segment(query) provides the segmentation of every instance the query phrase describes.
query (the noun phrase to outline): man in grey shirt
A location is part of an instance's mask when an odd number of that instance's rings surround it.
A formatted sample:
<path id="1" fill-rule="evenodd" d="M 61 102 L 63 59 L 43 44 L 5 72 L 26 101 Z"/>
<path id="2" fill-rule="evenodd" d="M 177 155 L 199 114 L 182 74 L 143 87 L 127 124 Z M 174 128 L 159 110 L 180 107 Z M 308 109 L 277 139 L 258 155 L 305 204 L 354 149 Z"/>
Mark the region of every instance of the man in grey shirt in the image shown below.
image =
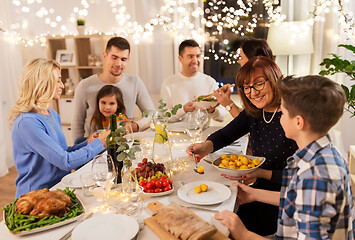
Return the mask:
<path id="1" fill-rule="evenodd" d="M 81 81 L 78 85 L 75 91 L 74 102 L 74 114 L 72 124 L 73 136 L 74 140 L 81 137 L 87 137 L 91 134 L 90 129 L 91 120 L 96 107 L 96 99 L 97 93 L 104 85 L 113 85 L 117 87 L 122 91 L 124 103 L 126 110 L 126 116 L 132 121 L 135 105 L 136 103 L 142 112 L 148 112 L 155 111 L 155 108 L 142 80 L 137 76 L 122 73 L 123 72 L 129 60 L 130 49 L 130 45 L 128 41 L 121 37 L 113 37 L 108 42 L 103 57 L 105 63 L 103 73 L 93 75 Z M 134 132 L 144 130 L 149 127 L 151 118 L 143 118 L 135 122 L 132 122 L 132 128 Z"/>

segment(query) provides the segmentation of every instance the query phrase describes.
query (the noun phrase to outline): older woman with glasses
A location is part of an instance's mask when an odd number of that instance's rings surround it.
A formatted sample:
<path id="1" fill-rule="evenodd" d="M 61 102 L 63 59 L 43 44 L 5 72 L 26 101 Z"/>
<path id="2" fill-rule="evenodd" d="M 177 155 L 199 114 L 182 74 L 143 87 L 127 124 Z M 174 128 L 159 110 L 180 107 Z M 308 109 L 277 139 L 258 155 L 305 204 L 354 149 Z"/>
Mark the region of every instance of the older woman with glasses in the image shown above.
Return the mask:
<path id="1" fill-rule="evenodd" d="M 205 142 L 193 144 L 187 148 L 188 155 L 198 154 L 201 158 L 228 145 L 249 132 L 253 155 L 265 157 L 266 161 L 259 169 L 240 178 L 233 178 L 229 176 L 231 179 L 242 180 L 247 184 L 254 182 L 252 187 L 256 188 L 276 191 L 280 191 L 281 183 L 282 170 L 286 165 L 286 159 L 296 151 L 297 147 L 295 142 L 287 138 L 280 124 L 281 111 L 280 110 L 280 96 L 279 91 L 276 85 L 277 80 L 282 77 L 282 73 L 274 61 L 269 58 L 261 56 L 250 59 L 240 70 L 237 75 L 236 84 L 239 89 L 239 93 L 245 109 L 225 127 L 209 136 Z M 264 236 L 275 233 L 277 228 L 277 223 L 278 207 L 256 202 L 240 205 L 237 213 L 240 218 L 248 230 L 252 231 Z"/>

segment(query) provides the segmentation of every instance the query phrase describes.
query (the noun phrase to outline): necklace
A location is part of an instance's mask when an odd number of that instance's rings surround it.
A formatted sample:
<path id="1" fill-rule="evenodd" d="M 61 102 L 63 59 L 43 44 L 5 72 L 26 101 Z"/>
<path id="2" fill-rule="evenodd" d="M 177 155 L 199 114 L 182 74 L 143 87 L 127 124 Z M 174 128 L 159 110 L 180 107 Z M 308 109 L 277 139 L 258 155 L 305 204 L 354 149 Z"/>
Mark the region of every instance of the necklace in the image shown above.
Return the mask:
<path id="1" fill-rule="evenodd" d="M 273 119 L 278 109 L 277 107 L 273 114 L 270 120 L 268 122 L 265 118 L 265 112 L 263 108 L 263 118 L 265 122 L 265 123 L 269 124 Z"/>
<path id="2" fill-rule="evenodd" d="M 48 121 L 52 126 L 54 129 L 55 130 L 56 130 L 54 125 L 54 121 L 51 113 L 49 110 L 50 119 L 44 114 L 42 114 Z"/>

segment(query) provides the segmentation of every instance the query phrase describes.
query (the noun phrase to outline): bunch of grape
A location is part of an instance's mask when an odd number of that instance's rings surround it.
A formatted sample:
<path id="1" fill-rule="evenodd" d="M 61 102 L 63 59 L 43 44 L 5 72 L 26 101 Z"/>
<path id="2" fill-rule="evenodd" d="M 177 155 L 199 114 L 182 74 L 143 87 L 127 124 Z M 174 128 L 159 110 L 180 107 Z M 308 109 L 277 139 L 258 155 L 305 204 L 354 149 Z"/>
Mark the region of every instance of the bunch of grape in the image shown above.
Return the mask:
<path id="1" fill-rule="evenodd" d="M 135 169 L 137 177 L 138 177 L 139 181 L 139 183 L 143 180 L 149 181 L 152 179 L 159 179 L 161 176 L 166 175 L 165 172 L 165 166 L 161 163 L 157 163 L 157 164 L 150 162 L 149 163 L 147 158 L 144 158 L 141 162 L 137 164 L 137 168 Z"/>

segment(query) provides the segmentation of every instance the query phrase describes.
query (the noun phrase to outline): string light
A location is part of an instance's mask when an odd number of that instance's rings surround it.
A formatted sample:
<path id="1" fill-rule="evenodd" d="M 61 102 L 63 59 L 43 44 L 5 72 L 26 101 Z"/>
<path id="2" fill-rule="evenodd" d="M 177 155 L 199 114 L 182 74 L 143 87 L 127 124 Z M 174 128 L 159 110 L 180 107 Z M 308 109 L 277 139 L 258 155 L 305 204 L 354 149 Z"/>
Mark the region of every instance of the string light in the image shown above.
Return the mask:
<path id="1" fill-rule="evenodd" d="M 135 44 L 139 44 L 142 39 L 148 39 L 152 37 L 154 31 L 157 27 L 161 27 L 165 31 L 170 32 L 172 37 L 180 41 L 187 38 L 191 38 L 195 39 L 200 43 L 208 42 L 212 43 L 208 53 L 212 54 L 214 60 L 222 61 L 229 64 L 236 64 L 240 52 L 223 50 L 214 51 L 214 43 L 217 41 L 227 46 L 229 43 L 228 39 L 224 38 L 224 31 L 230 31 L 239 36 L 244 36 L 252 33 L 261 20 L 265 21 L 265 16 L 267 20 L 266 27 L 272 22 L 279 23 L 285 20 L 286 16 L 281 14 L 281 8 L 279 0 L 236 0 L 234 7 L 228 6 L 225 0 L 213 0 L 205 1 L 205 9 L 196 6 L 201 0 L 164 0 L 157 15 L 143 24 L 134 21 L 128 13 L 123 0 L 106 0 L 117 23 L 117 27 L 111 31 L 105 32 L 87 27 L 86 35 L 104 35 L 109 36 L 120 35 L 125 37 L 130 36 Z M 77 19 L 81 18 L 85 19 L 88 15 L 88 9 L 93 5 L 94 1 L 81 0 L 79 6 L 73 8 L 69 18 L 66 19 L 56 13 L 55 9 L 42 6 L 43 0 L 12 0 L 13 6 L 24 14 L 21 16 L 28 14 L 43 19 L 44 24 L 48 25 L 51 29 L 55 29 L 59 30 L 62 37 L 73 35 L 78 35 L 64 23 L 69 20 L 74 26 Z M 308 25 L 313 25 L 315 21 L 325 21 L 324 14 L 333 11 L 339 14 L 339 22 L 345 33 L 347 39 L 355 40 L 355 25 L 352 11 L 346 12 L 343 6 L 343 2 L 348 0 L 316 0 L 313 11 L 307 21 Z M 6 31 L 0 21 L 0 33 L 6 40 L 27 46 L 32 46 L 38 44 L 44 47 L 46 36 L 55 36 L 55 34 L 49 32 L 38 35 L 31 39 L 23 37 L 17 32 L 21 28 L 26 29 L 28 26 L 28 20 L 23 18 L 22 23 L 10 24 L 12 32 Z M 264 7 L 264 12 L 260 13 L 255 10 L 256 6 L 261 3 Z M 210 30 L 205 32 L 204 27 Z M 210 57 L 204 56 L 207 61 Z M 338 40 L 340 35 L 335 35 Z M 333 6 L 336 2 L 338 6 Z"/>

